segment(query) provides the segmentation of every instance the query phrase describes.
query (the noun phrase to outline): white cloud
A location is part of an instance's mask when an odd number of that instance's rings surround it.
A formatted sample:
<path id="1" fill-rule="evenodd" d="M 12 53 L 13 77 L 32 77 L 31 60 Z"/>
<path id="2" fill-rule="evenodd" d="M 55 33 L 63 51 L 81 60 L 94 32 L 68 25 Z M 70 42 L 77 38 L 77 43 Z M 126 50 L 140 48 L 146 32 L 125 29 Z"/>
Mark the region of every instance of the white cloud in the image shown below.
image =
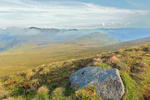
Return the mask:
<path id="1" fill-rule="evenodd" d="M 132 26 L 132 22 L 133 23 L 139 22 L 136 20 L 140 20 L 141 23 L 144 15 L 145 16 L 150 16 L 150 12 L 149 11 L 141 10 L 137 10 L 123 9 L 108 7 L 97 5 L 89 3 L 77 2 L 54 2 L 50 1 L 40 2 L 37 0 L 2 0 L 0 6 L 0 27 L 18 26 L 25 27 L 31 26 L 46 27 L 70 28 L 78 28 L 84 26 L 94 26 L 99 25 L 103 27 L 117 27 Z M 145 21 L 145 17 L 144 18 Z"/>

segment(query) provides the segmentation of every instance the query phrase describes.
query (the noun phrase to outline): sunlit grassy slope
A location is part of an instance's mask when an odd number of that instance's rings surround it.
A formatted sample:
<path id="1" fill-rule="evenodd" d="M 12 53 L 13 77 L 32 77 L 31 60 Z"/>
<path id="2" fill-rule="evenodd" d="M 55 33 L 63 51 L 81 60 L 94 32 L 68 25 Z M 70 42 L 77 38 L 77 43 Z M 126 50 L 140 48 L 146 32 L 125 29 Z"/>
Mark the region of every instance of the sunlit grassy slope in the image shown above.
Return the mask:
<path id="1" fill-rule="evenodd" d="M 90 51 L 88 50 L 91 48 L 95 48 L 98 46 L 80 46 L 68 44 L 54 44 L 56 45 L 51 45 L 43 47 L 39 47 L 33 46 L 32 49 L 30 45 L 30 48 L 26 47 L 16 49 L 16 48 L 13 49 L 6 52 L 4 52 L 0 53 L 0 76 L 2 76 L 8 74 L 16 73 L 18 71 L 27 70 L 36 67 L 36 66 L 44 63 L 46 64 L 52 62 L 60 61 L 69 59 L 76 58 L 84 56 L 89 55 Z M 89 51 L 87 52 L 82 52 L 84 51 Z"/>
<path id="2" fill-rule="evenodd" d="M 1 52 L 0 55 L 0 76 L 8 75 L 8 74 L 10 75 L 14 73 L 26 70 L 31 69 L 37 66 L 42 64 L 46 64 L 52 62 L 62 61 L 70 59 L 81 58 L 85 57 L 92 56 L 96 55 L 98 53 L 107 51 L 111 51 L 116 50 L 122 48 L 126 48 L 132 46 L 146 43 L 150 42 L 150 38 L 147 38 L 143 39 L 127 42 L 122 43 L 118 44 L 101 47 L 99 46 L 101 45 L 96 44 L 82 45 L 70 43 L 63 43 L 55 44 L 47 46 L 42 46 L 30 45 L 24 46 L 21 48 L 14 48 L 9 50 L 5 52 Z"/>
<path id="3" fill-rule="evenodd" d="M 77 71 L 77 70 L 90 65 L 91 66 L 96 66 L 104 68 L 115 68 L 119 69 L 121 76 L 125 86 L 125 93 L 122 99 L 123 100 L 143 100 L 149 97 L 150 95 L 150 44 L 145 44 L 147 45 L 136 46 L 129 48 L 117 50 L 109 52 L 101 53 L 97 53 L 97 55 L 91 57 L 85 56 L 79 59 L 71 59 L 64 61 L 55 62 L 41 65 L 34 68 L 32 70 L 21 72 L 15 75 L 12 75 L 1 78 L 0 90 L 1 96 L 0 94 L 0 98 L 10 98 L 14 100 L 106 100 L 101 97 L 96 95 L 95 89 L 92 87 L 90 87 L 76 91 L 72 91 L 71 87 L 69 84 L 69 77 L 73 72 Z M 125 46 L 126 43 L 121 44 Z M 101 49 L 95 49 L 95 51 L 99 50 Z M 111 46 L 108 48 L 113 47 L 115 46 Z"/>

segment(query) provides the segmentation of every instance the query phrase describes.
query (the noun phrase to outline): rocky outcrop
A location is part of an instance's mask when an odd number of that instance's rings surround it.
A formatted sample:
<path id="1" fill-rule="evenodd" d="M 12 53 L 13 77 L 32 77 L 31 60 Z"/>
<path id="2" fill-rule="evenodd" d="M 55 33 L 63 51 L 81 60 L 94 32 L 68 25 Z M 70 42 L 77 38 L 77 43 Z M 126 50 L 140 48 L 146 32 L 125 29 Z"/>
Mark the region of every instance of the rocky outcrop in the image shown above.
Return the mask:
<path id="1" fill-rule="evenodd" d="M 79 70 L 71 75 L 70 78 L 71 86 L 76 90 L 81 88 L 85 88 L 91 86 L 91 87 L 95 87 L 96 91 L 96 93 L 104 98 L 108 99 L 121 100 L 122 95 L 123 97 L 124 91 L 124 86 L 122 81 L 118 70 L 116 69 L 108 69 L 96 67 L 90 66 Z"/>

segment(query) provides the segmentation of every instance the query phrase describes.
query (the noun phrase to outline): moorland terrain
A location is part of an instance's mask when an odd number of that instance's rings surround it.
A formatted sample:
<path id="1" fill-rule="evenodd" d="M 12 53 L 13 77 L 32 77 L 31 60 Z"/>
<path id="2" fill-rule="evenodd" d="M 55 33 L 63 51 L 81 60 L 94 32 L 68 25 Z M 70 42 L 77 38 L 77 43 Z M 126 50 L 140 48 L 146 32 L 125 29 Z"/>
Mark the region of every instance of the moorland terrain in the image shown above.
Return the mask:
<path id="1" fill-rule="evenodd" d="M 137 32 L 136 29 L 106 29 L 84 30 L 78 30 L 74 29 L 70 30 L 61 30 L 62 33 L 59 34 L 60 30 L 52 29 L 43 29 L 32 27 L 28 29 L 23 29 L 26 33 L 19 35 L 15 33 L 17 29 L 14 30 L 13 34 L 8 34 L 7 38 L 1 38 L 7 34 L 5 34 L 6 30 L 1 33 L 1 37 L 0 40 L 4 43 L 1 43 L 0 62 L 0 75 L 1 79 L 0 86 L 0 99 L 13 100 L 77 100 L 105 100 L 101 97 L 96 95 L 95 90 L 92 88 L 81 89 L 77 91 L 73 91 L 70 86 L 69 81 L 69 76 L 74 72 L 82 68 L 90 65 L 94 66 L 98 66 L 102 68 L 115 68 L 119 69 L 121 76 L 125 86 L 125 94 L 122 99 L 125 100 L 142 100 L 147 99 L 150 95 L 150 80 L 149 76 L 150 68 L 150 46 L 149 29 L 139 29 Z M 47 33 L 53 33 L 56 32 L 53 36 Z M 32 35 L 27 32 L 31 31 Z M 78 32 L 82 34 L 76 35 Z M 5 46 L 1 44 L 6 43 Z M 22 29 L 18 30 L 22 32 Z M 6 33 L 9 33 L 8 29 Z M 45 34 L 43 36 L 43 30 Z M 72 33 L 71 35 L 68 33 Z"/>

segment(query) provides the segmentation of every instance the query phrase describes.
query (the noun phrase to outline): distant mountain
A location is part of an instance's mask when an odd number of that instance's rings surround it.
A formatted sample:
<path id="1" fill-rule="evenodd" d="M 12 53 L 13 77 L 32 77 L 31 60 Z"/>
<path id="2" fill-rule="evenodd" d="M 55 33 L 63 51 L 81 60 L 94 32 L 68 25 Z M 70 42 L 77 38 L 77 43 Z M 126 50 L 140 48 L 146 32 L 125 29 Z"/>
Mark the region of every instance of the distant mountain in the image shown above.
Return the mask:
<path id="1" fill-rule="evenodd" d="M 44 33 L 57 33 L 61 30 L 54 28 L 42 28 L 34 27 L 30 27 L 26 30 L 37 30 Z"/>
<path id="2" fill-rule="evenodd" d="M 75 39 L 70 41 L 69 43 L 77 44 L 80 45 L 84 45 L 82 46 L 86 45 L 90 45 L 103 46 L 113 44 L 119 43 L 118 42 L 117 38 L 115 38 L 111 37 L 108 33 L 100 32 L 96 32 L 94 33 L 88 34 Z"/>
<path id="3" fill-rule="evenodd" d="M 25 37 L 18 35 L 4 34 L 0 34 L 0 51 L 6 50 L 20 44 L 26 41 L 26 37 Z"/>
<path id="4" fill-rule="evenodd" d="M 24 44 L 28 45 L 29 44 L 42 45 L 49 44 L 55 42 L 55 38 L 54 40 L 55 35 L 59 32 L 59 29 L 43 29 L 34 27 L 30 27 L 30 28 L 23 29 L 19 28 L 8 28 L 4 30 L 0 30 L 0 50 L 6 50 L 13 47 Z"/>
<path id="5" fill-rule="evenodd" d="M 120 42 L 124 42 L 132 40 L 140 39 L 141 38 L 145 38 L 150 36 L 150 29 L 145 29 L 137 28 L 139 29 L 133 28 L 119 28 L 115 29 L 111 28 L 107 29 L 102 28 L 96 29 L 64 29 L 46 28 L 31 27 L 27 28 L 14 28 L 14 27 L 12 28 L 0 29 L 0 51 L 2 51 L 7 50 L 11 48 L 20 46 L 25 45 L 30 45 L 30 46 L 34 45 L 39 46 L 43 46 L 50 45 L 56 43 L 73 43 L 79 45 L 96 45 L 103 46 L 113 44 Z"/>

